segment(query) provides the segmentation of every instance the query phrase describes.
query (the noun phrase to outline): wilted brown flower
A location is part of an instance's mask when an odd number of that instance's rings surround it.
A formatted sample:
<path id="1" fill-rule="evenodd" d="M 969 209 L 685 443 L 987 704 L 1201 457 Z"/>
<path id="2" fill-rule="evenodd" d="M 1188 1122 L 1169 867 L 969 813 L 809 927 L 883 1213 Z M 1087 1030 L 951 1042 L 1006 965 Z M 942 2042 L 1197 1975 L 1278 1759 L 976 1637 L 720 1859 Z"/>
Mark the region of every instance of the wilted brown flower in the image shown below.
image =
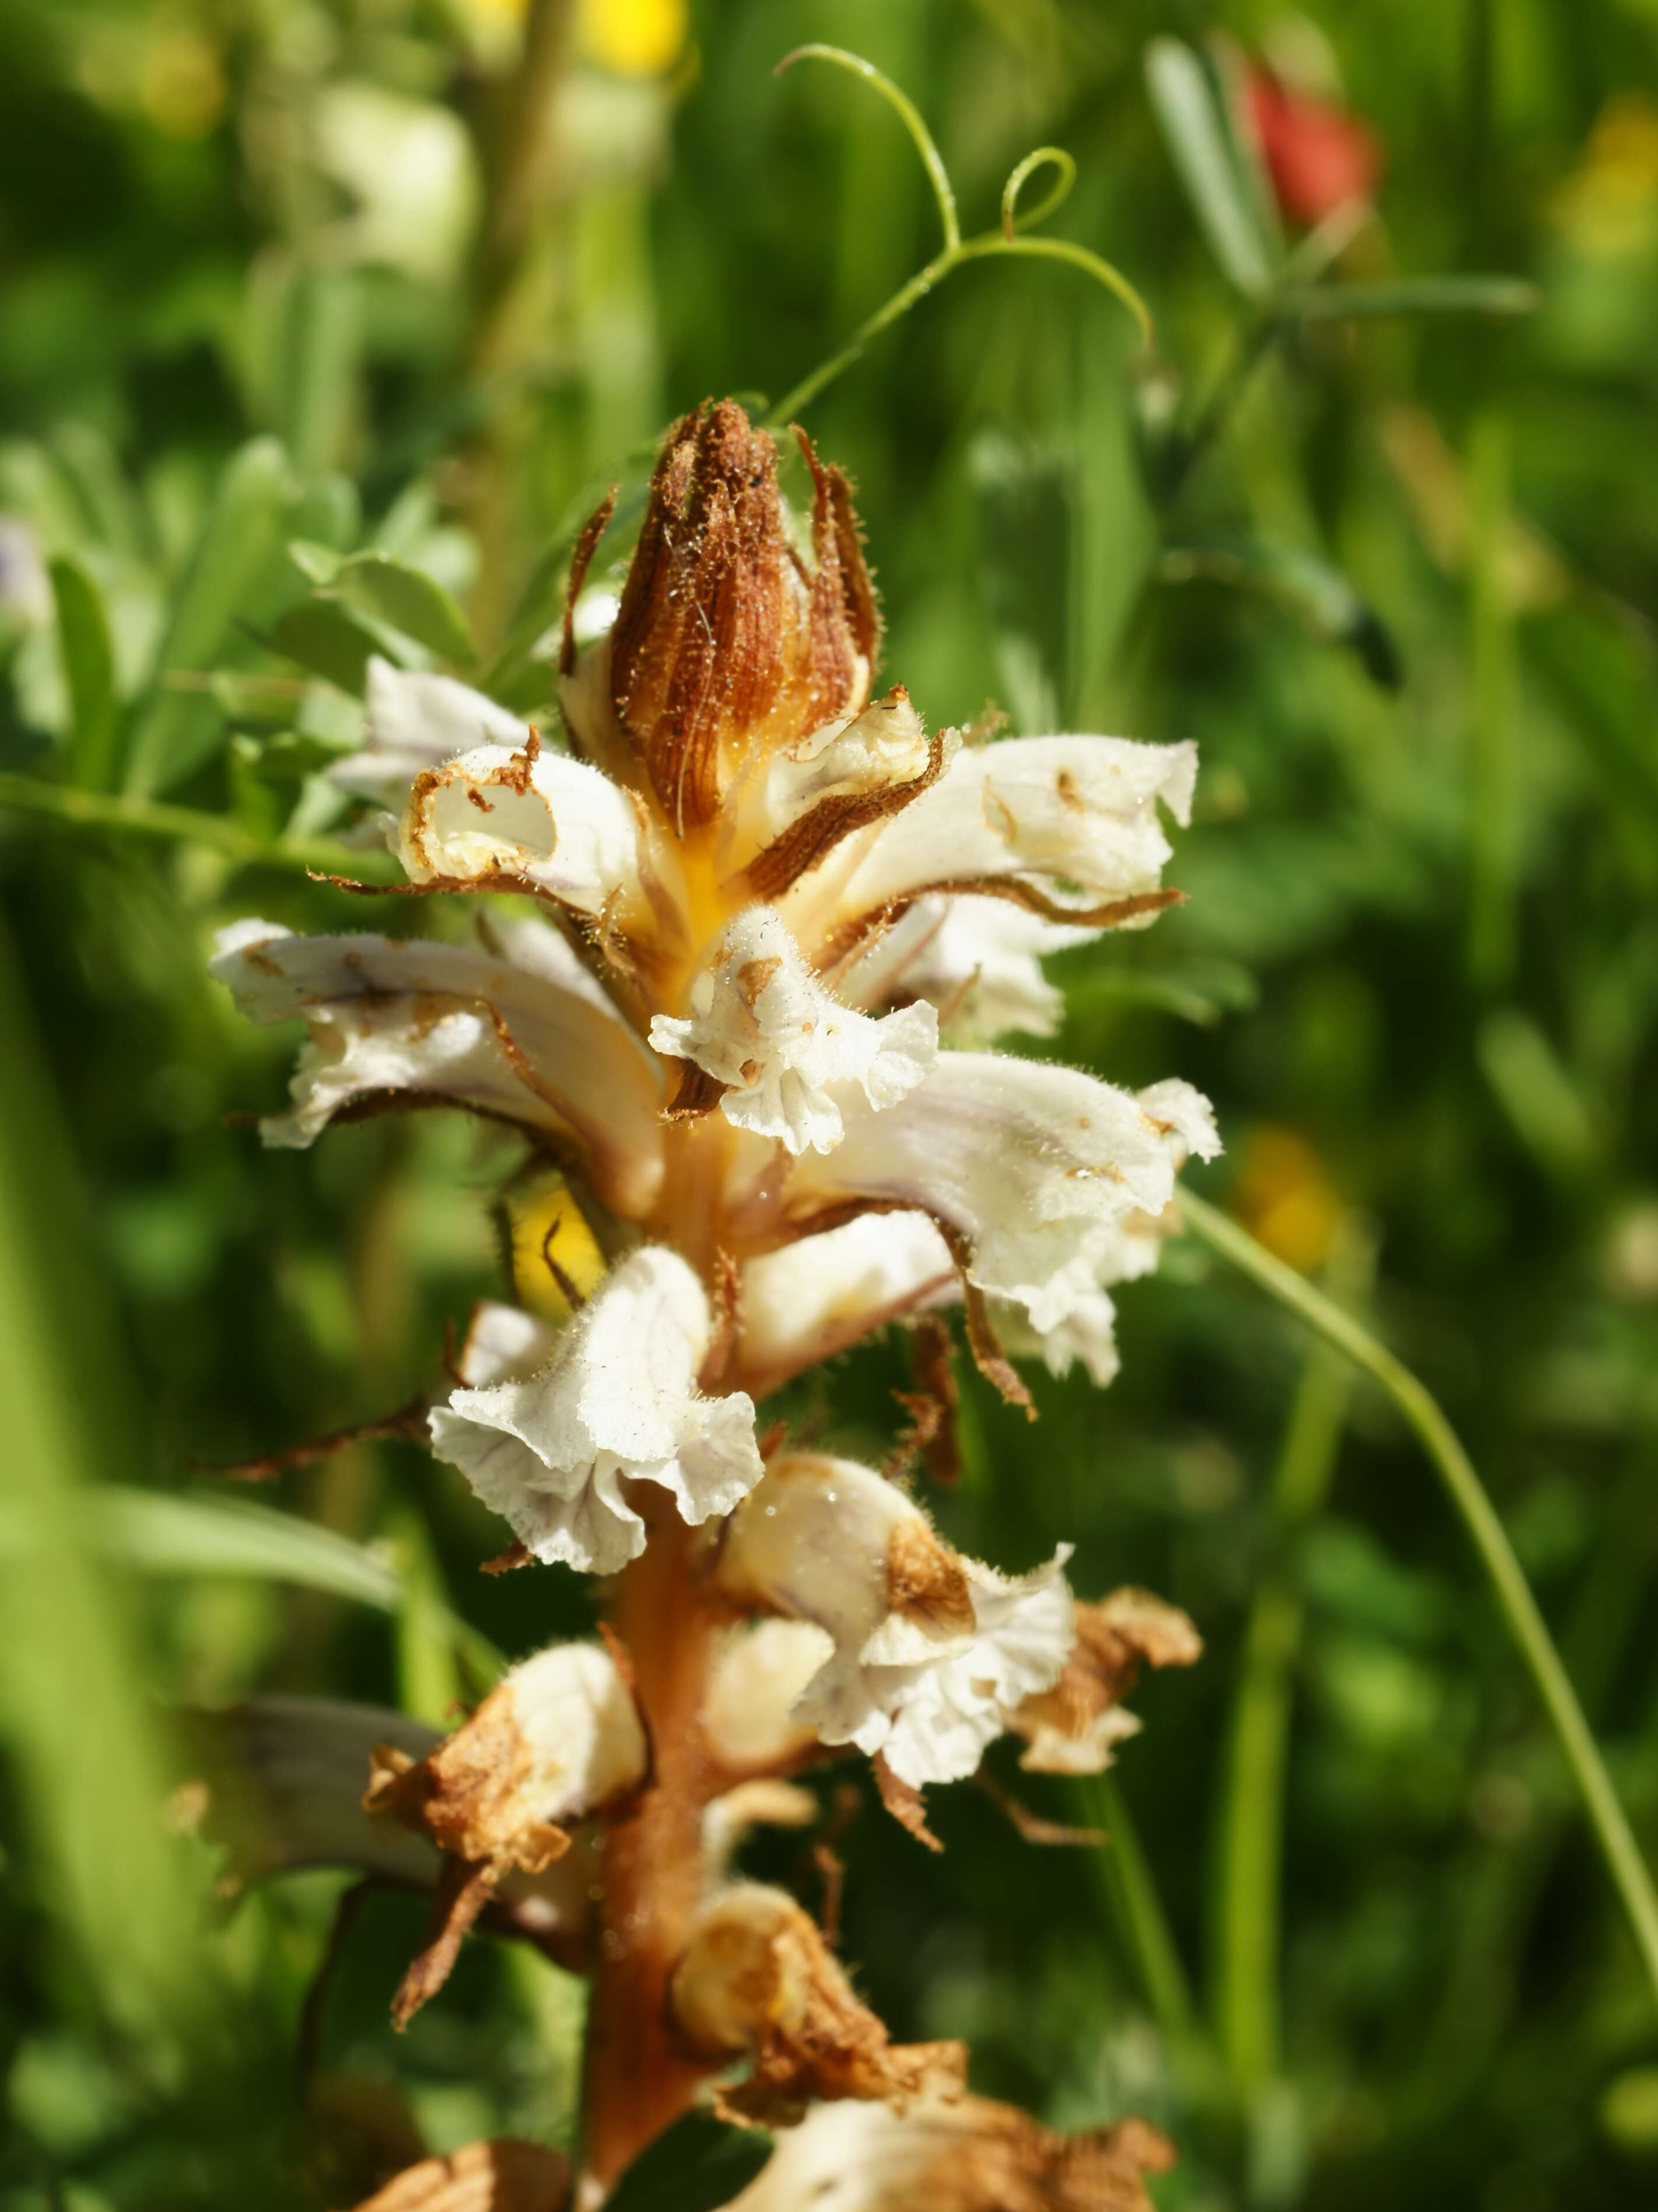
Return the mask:
<path id="1" fill-rule="evenodd" d="M 879 2019 L 859 2002 L 815 1923 L 785 1892 L 742 1882 L 721 1892 L 705 1906 L 670 1984 L 669 2002 L 675 2025 L 696 2056 L 713 2064 L 749 2054 L 753 2066 L 748 2081 L 722 2094 L 722 2105 L 732 2115 L 775 2126 L 795 2123 L 809 2103 L 844 2099 L 907 2100 L 960 2093 L 965 2078 L 966 2047 L 952 2042 L 894 2046 Z"/>

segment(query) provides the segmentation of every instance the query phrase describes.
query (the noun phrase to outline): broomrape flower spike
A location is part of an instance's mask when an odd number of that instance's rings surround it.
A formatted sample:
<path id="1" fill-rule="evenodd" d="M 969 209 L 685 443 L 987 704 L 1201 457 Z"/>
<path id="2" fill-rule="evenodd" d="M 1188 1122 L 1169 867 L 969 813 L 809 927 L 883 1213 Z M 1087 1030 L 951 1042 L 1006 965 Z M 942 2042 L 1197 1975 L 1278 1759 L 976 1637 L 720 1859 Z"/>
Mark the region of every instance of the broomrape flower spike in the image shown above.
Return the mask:
<path id="1" fill-rule="evenodd" d="M 995 1051 L 1004 1031 L 1052 1032 L 1062 1006 L 1040 964 L 1048 951 L 1151 921 L 1169 900 L 1166 819 L 1186 820 L 1197 766 L 1192 748 L 1070 733 L 973 744 L 928 726 L 901 687 L 876 691 L 882 627 L 846 479 L 802 441 L 812 512 L 799 524 L 784 510 L 774 441 L 729 401 L 694 410 L 667 434 L 611 628 L 561 651 L 556 733 L 447 678 L 372 669 L 363 749 L 336 779 L 385 813 L 411 887 L 472 906 L 470 933 L 302 937 L 257 920 L 223 931 L 212 964 L 252 1019 L 305 1024 L 289 1107 L 262 1125 L 267 1144 L 306 1146 L 335 1120 L 393 1109 L 454 1107 L 519 1132 L 528 1156 L 503 1193 L 515 1296 L 477 1309 L 429 1424 L 432 1445 L 516 1539 L 497 1565 L 539 1562 L 601 1577 L 606 1644 L 561 1644 L 524 1662 L 424 1759 L 384 1747 L 364 1778 L 371 1817 L 436 1845 L 442 1869 L 427 1939 L 395 2000 L 399 2021 L 438 1991 L 469 1927 L 580 1844 L 592 1924 L 570 1935 L 591 1964 L 584 2204 L 721 2074 L 725 2110 L 789 2129 L 780 2172 L 839 2109 L 893 2111 L 855 2136 L 870 2206 L 908 2201 L 936 2168 L 964 2203 L 1088 2202 L 1106 2183 L 1131 2204 L 1156 2141 L 1060 2137 L 962 2096 L 957 2046 L 893 2046 L 796 1900 L 729 1876 L 747 1827 L 815 1816 L 802 1771 L 861 1754 L 893 1813 L 931 1844 L 922 1792 L 968 1778 L 1004 1733 L 1033 1772 L 1097 1772 L 1136 1726 L 1121 1705 L 1139 1664 L 1189 1663 L 1199 1648 L 1190 1622 L 1142 1592 L 1079 1601 L 1066 1581 L 1067 1549 L 1014 1574 L 956 1553 L 889 1472 L 761 1440 L 756 1400 L 882 1328 L 914 1327 L 917 1389 L 892 1456 L 950 1467 L 950 1309 L 963 1305 L 972 1353 L 1008 1395 L 1029 1402 L 1009 1352 L 1113 1372 L 1111 1289 L 1155 1268 L 1182 1163 L 1218 1148 L 1208 1103 L 1178 1079 L 1131 1093 L 1079 1071 Z M 603 508 L 579 544 L 571 601 L 610 517 Z"/>

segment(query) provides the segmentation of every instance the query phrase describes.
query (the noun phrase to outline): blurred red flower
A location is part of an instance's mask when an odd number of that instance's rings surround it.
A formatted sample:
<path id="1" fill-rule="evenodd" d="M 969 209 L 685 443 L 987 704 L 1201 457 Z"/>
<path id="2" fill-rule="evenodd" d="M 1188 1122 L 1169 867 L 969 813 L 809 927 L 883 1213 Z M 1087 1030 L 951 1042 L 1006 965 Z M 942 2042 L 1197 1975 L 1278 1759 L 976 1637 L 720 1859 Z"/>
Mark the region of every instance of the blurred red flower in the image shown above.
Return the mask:
<path id="1" fill-rule="evenodd" d="M 1375 131 L 1358 117 L 1330 104 L 1295 93 L 1263 70 L 1251 70 L 1247 87 L 1250 114 L 1280 209 L 1289 222 L 1312 227 L 1344 202 L 1369 197 L 1383 169 L 1383 146 Z"/>

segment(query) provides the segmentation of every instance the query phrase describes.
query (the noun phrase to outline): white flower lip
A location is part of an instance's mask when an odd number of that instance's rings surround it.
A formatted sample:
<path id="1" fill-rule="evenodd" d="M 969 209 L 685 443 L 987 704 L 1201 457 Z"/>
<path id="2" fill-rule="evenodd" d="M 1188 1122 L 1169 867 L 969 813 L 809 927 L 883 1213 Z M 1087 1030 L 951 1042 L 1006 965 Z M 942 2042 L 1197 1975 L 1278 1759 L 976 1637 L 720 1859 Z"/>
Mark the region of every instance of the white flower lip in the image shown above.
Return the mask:
<path id="1" fill-rule="evenodd" d="M 622 922 L 643 908 L 638 818 L 629 794 L 595 768 L 539 746 L 539 741 L 520 750 L 501 744 L 482 745 L 416 778 L 403 813 L 398 850 L 413 880 L 519 884 L 544 891 L 578 914 Z"/>
<path id="2" fill-rule="evenodd" d="M 463 1471 L 480 1500 L 504 1516 L 534 1558 L 598 1573 L 614 1572 L 644 1549 L 645 1524 L 623 1495 L 623 1478 L 650 1481 L 671 1491 L 682 1518 L 692 1525 L 733 1510 L 765 1472 L 753 1437 L 753 1402 L 744 1394 L 707 1399 L 696 1388 L 696 1374 L 712 1336 L 712 1318 L 706 1292 L 688 1265 L 667 1248 L 648 1245 L 618 1266 L 592 1300 L 558 1335 L 546 1365 L 529 1379 L 457 1390 L 430 1416 L 435 1451 Z"/>
<path id="3" fill-rule="evenodd" d="M 846 1007 L 814 977 L 779 915 L 773 908 L 756 905 L 730 921 L 704 976 L 704 1002 L 687 1018 L 657 1015 L 651 1023 L 650 1042 L 666 1056 L 686 1058 L 726 1087 L 720 1108 L 731 1124 L 757 1135 L 780 1139 L 791 1153 L 832 1151 L 844 1133 L 842 1100 L 859 1094 L 869 1111 L 879 1113 L 908 1095 L 924 1077 L 936 1053 L 937 1017 L 932 1006 L 919 1004 L 878 1018 Z"/>
<path id="4" fill-rule="evenodd" d="M 331 764 L 327 775 L 338 786 L 399 808 L 415 775 L 485 743 L 521 748 L 529 735 L 527 725 L 491 699 L 451 678 L 439 674 L 400 670 L 376 653 L 368 662 L 363 743 L 359 750 Z"/>
<path id="5" fill-rule="evenodd" d="M 221 933 L 210 970 L 230 988 L 241 1012 L 261 1023 L 302 1016 L 312 1032 L 291 1082 L 292 1109 L 261 1125 L 267 1145 L 306 1146 L 344 1105 L 374 1093 L 415 1093 L 579 1140 L 590 1157 L 594 1182 L 608 1201 L 633 1211 L 648 1205 L 661 1178 L 661 1080 L 654 1061 L 621 1023 L 589 1000 L 483 951 L 423 939 L 394 940 L 375 935 L 296 936 L 277 925 L 247 920 Z"/>
<path id="6" fill-rule="evenodd" d="M 1153 890 L 1171 850 L 1157 817 L 1160 801 L 1183 824 L 1189 820 L 1197 765 L 1196 746 L 1189 742 L 1161 746 L 1107 737 L 1065 735 L 1004 740 L 960 751 L 936 784 L 881 826 L 837 899 L 843 913 L 870 910 L 937 884 L 1024 877 L 1076 884 L 1092 899 L 1133 896 Z"/>
<path id="7" fill-rule="evenodd" d="M 1095 1291 L 1098 1269 L 1113 1249 L 1119 1224 L 1136 1213 L 1157 1216 L 1173 1195 L 1177 1169 L 1189 1153 L 1207 1158 L 1219 1149 L 1207 1103 L 1183 1082 L 1161 1083 L 1139 1098 L 1076 1070 L 997 1055 L 953 1052 L 941 1054 L 923 1082 L 882 1116 L 849 1109 L 842 1145 L 822 1163 L 802 1161 L 792 1170 L 790 1203 L 801 1210 L 856 1195 L 924 1211 L 954 1231 L 967 1248 L 967 1276 L 979 1289 L 1023 1306 L 1039 1334 L 1054 1328 Z"/>

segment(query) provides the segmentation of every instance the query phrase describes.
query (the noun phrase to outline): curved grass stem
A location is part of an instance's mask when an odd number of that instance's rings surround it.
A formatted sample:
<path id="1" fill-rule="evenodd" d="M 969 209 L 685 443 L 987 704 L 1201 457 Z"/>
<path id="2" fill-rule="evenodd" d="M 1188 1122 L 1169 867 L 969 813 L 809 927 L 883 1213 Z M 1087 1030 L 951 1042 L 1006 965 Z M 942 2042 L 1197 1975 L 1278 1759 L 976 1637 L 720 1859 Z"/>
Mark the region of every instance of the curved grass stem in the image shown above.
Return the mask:
<path id="1" fill-rule="evenodd" d="M 1512 1636 L 1536 1686 L 1578 1790 L 1655 1991 L 1658 1995 L 1658 1896 L 1588 1722 L 1504 1529 L 1477 1472 L 1441 1407 L 1422 1382 L 1351 1316 L 1265 1249 L 1228 1217 L 1183 1188 L 1177 1200 L 1187 1228 L 1368 1373 L 1395 1403 L 1438 1472 L 1474 1544 Z"/>

